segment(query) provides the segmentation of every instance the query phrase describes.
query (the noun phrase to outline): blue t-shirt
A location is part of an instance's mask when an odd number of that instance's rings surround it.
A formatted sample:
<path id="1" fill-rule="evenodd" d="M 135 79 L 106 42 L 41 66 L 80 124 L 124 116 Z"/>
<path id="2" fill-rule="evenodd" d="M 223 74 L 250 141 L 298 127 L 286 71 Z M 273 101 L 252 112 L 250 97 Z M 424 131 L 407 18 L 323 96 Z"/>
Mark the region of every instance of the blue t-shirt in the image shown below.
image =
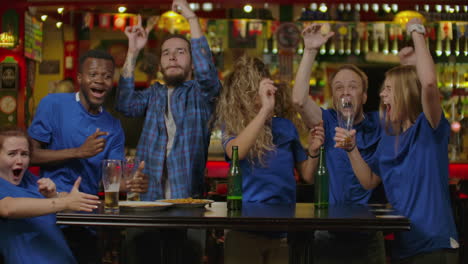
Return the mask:
<path id="1" fill-rule="evenodd" d="M 50 214 L 31 218 L 7 219 L 0 218 L 0 251 L 4 258 L 6 263 L 25 264 L 35 263 L 36 264 L 50 264 L 77 263 L 61 231 L 56 224 L 56 219 L 55 214 Z M 38 187 L 27 184 L 22 185 L 27 188 L 25 188 L 14 185 L 0 177 L 0 200 L 6 197 L 20 198 L 45 198 L 37 191 L 31 191 Z"/>
<path id="2" fill-rule="evenodd" d="M 104 150 L 100 153 L 92 157 L 85 159 L 72 159 L 56 165 L 42 165 L 40 173 L 42 177 L 49 177 L 56 183 L 58 191 L 62 191 L 69 192 L 77 178 L 81 175 L 82 179 L 80 187 L 80 191 L 91 194 L 97 194 L 101 177 L 101 161 L 104 159 L 124 159 L 124 143 L 125 139 L 123 130 L 119 121 L 104 110 L 98 114 L 94 115 L 85 110 L 81 103 L 77 99 L 77 93 L 64 93 L 62 94 L 51 94 L 43 98 L 38 107 L 32 123 L 28 130 L 29 135 L 34 139 L 43 142 L 47 144 L 47 149 L 56 150 L 74 148 L 80 147 L 86 140 L 91 135 L 96 132 L 97 128 L 110 134 L 105 136 L 106 141 Z"/>
<path id="3" fill-rule="evenodd" d="M 444 248 L 458 248 L 456 227 L 453 219 L 450 201 L 448 182 L 448 157 L 447 153 L 450 129 L 450 125 L 443 115 L 437 128 L 433 129 L 423 113 L 421 113 L 413 125 L 399 136 L 393 136 L 383 132 L 381 140 L 375 153 L 375 157 L 369 164 L 374 172 L 380 176 L 384 184 L 388 200 L 398 213 L 408 217 L 411 222 L 411 230 L 407 232 L 397 232 L 395 238 L 395 251 L 393 257 L 401 259 L 421 253 Z"/>
<path id="4" fill-rule="evenodd" d="M 355 175 L 346 152 L 343 149 L 334 147 L 336 142 L 334 141 L 335 129 L 338 125 L 336 111 L 332 109 L 328 110 L 322 109 L 322 118 L 324 123 L 325 137 L 326 163 L 330 178 L 329 181 L 329 204 L 367 204 L 372 194 L 372 190 L 368 190 L 364 189 Z M 380 137 L 381 130 L 378 112 L 365 113 L 365 119 L 358 124 L 353 126 L 356 131 L 356 139 L 357 147 L 365 161 L 371 158 L 377 147 Z"/>
<path id="5" fill-rule="evenodd" d="M 276 149 L 267 153 L 265 157 L 265 167 L 261 166 L 259 162 L 251 164 L 247 158 L 240 161 L 243 183 L 243 201 L 253 203 L 284 204 L 296 203 L 296 183 L 294 175 L 295 164 L 307 160 L 307 155 L 300 142 L 297 130 L 294 125 L 290 120 L 277 117 L 272 118 L 272 127 L 273 143 Z M 224 148 L 233 137 L 223 143 Z"/>

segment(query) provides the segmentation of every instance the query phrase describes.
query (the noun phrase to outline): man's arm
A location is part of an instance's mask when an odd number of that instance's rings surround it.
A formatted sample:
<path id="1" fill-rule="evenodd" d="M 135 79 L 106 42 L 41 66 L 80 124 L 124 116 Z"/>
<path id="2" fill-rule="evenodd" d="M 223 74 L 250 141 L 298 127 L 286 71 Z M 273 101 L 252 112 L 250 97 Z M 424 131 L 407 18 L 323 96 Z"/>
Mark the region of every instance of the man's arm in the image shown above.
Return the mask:
<path id="1" fill-rule="evenodd" d="M 356 137 L 355 139 L 356 131 L 354 129 L 349 132 L 345 129 L 338 127 L 335 128 L 336 133 L 334 139 L 336 143 L 335 146 L 337 148 L 342 148 L 346 151 L 354 172 L 360 183 L 364 189 L 368 190 L 372 189 L 376 187 L 380 184 L 381 180 L 379 176 L 373 172 L 369 166 L 366 162 L 362 157 L 356 145 Z M 344 144 L 345 140 L 348 136 L 351 137 L 351 144 Z M 348 146 L 351 145 L 351 147 Z"/>
<path id="2" fill-rule="evenodd" d="M 134 89 L 134 74 L 137 58 L 141 50 L 146 44 L 148 39 L 148 35 L 156 22 L 156 17 L 151 17 L 148 19 L 146 28 L 142 28 L 142 20 L 139 14 L 137 25 L 126 27 L 125 33 L 128 38 L 128 49 L 126 59 L 122 69 L 117 90 L 117 94 L 116 109 L 127 116 L 141 116 L 145 115 L 150 89 L 146 89 L 143 91 L 136 92 Z"/>
<path id="3" fill-rule="evenodd" d="M 87 158 L 92 157 L 103 151 L 106 143 L 106 141 L 102 136 L 108 135 L 108 133 L 97 129 L 95 133 L 88 137 L 84 143 L 79 147 L 75 148 L 63 149 L 59 150 L 45 149 L 46 144 L 37 140 L 33 139 L 33 151 L 31 159 L 31 164 L 35 165 L 52 164 L 59 164 L 71 159 Z"/>
<path id="4" fill-rule="evenodd" d="M 191 35 L 192 56 L 194 72 L 194 77 L 200 85 L 202 95 L 209 100 L 211 100 L 218 95 L 221 88 L 221 84 L 218 77 L 218 73 L 213 62 L 211 51 L 201 29 L 198 18 L 194 12 L 190 8 L 186 0 L 174 0 L 172 7 L 173 11 L 178 12 L 187 19 L 190 25 Z"/>
<path id="5" fill-rule="evenodd" d="M 319 49 L 321 45 L 325 44 L 330 37 L 334 35 L 333 31 L 324 36 L 320 33 L 321 25 L 317 24 L 312 24 L 303 30 L 304 46 L 304 53 L 297 72 L 292 95 L 293 103 L 297 110 L 301 115 L 303 120 L 309 128 L 316 126 L 322 119 L 322 115 L 320 107 L 315 102 L 309 98 L 309 81 L 313 65 Z"/>

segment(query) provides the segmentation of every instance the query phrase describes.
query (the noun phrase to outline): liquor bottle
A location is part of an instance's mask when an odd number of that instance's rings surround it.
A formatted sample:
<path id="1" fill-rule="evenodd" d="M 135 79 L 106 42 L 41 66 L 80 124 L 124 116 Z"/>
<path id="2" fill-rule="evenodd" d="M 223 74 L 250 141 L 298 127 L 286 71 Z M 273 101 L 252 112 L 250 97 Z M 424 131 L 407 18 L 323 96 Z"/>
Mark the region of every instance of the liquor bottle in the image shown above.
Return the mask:
<path id="1" fill-rule="evenodd" d="M 242 210 L 242 177 L 239 163 L 238 154 L 238 146 L 232 146 L 232 162 L 228 174 L 228 187 L 227 202 L 227 206 L 228 210 Z"/>
<path id="2" fill-rule="evenodd" d="M 323 145 L 320 149 L 319 162 L 319 166 L 317 172 L 315 176 L 314 191 L 314 202 L 316 208 L 327 208 L 329 200 L 329 175 L 326 166 L 325 155 L 325 151 Z"/>

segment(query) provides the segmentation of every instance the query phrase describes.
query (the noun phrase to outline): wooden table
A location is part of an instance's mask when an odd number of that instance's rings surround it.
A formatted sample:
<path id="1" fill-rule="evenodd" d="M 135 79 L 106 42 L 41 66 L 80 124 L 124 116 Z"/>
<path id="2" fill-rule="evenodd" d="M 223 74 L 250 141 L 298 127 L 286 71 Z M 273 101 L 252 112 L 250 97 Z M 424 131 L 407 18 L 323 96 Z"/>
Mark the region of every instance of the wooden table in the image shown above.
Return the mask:
<path id="1" fill-rule="evenodd" d="M 269 231 L 282 231 L 289 233 L 288 240 L 290 247 L 290 263 L 312 263 L 311 255 L 313 251 L 313 231 L 317 230 L 352 231 L 406 231 L 410 229 L 410 222 L 406 217 L 388 218 L 376 217 L 372 206 L 331 206 L 327 209 L 316 209 L 313 204 L 300 203 L 293 205 L 272 205 L 244 203 L 242 212 L 228 212 L 224 202 L 217 202 L 205 208 L 168 208 L 162 211 L 150 212 L 134 212 L 121 210 L 119 214 L 104 214 L 101 208 L 92 213 L 57 213 L 57 224 L 89 226 L 116 227 L 120 228 L 137 227 L 164 229 L 186 229 L 190 228 L 201 229 L 223 229 Z M 173 260 L 167 263 L 175 263 Z"/>

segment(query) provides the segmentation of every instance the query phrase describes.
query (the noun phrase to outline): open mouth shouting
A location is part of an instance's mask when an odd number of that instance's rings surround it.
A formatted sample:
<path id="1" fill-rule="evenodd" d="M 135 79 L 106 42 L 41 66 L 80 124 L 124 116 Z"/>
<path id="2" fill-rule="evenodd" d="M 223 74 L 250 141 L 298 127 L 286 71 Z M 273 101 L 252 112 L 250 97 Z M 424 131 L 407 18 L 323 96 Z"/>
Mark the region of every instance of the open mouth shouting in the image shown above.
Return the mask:
<path id="1" fill-rule="evenodd" d="M 13 180 L 15 183 L 19 183 L 20 182 L 22 177 L 21 177 L 23 170 L 22 168 L 16 168 L 18 169 L 13 169 L 12 172 L 13 176 Z"/>
<path id="2" fill-rule="evenodd" d="M 93 96 L 94 97 L 100 99 L 104 98 L 105 94 L 106 94 L 106 90 L 105 89 L 95 88 L 90 88 L 91 93 Z"/>

